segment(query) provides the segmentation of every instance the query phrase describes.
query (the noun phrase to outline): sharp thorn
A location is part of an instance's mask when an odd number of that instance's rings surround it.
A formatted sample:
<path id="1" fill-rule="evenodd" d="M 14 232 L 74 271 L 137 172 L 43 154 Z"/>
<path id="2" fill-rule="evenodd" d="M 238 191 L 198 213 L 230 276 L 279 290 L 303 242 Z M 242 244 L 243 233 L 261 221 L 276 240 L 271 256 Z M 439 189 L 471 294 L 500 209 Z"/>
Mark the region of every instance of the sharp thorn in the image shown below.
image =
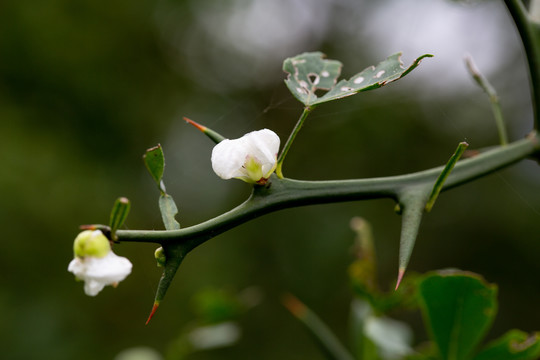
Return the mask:
<path id="1" fill-rule="evenodd" d="M 405 273 L 405 268 L 400 268 L 398 274 L 397 282 L 396 284 L 395 291 L 397 291 Z"/>
<path id="2" fill-rule="evenodd" d="M 194 121 L 186 117 L 183 117 L 184 120 L 188 123 L 192 125 L 202 132 L 205 133 L 207 128 L 205 126 L 201 125 Z"/>
<path id="3" fill-rule="evenodd" d="M 155 302 L 153 306 L 150 314 L 145 324 L 145 325 L 149 325 L 148 324 L 154 315 L 156 311 L 159 306 L 159 303 L 157 302 Z"/>

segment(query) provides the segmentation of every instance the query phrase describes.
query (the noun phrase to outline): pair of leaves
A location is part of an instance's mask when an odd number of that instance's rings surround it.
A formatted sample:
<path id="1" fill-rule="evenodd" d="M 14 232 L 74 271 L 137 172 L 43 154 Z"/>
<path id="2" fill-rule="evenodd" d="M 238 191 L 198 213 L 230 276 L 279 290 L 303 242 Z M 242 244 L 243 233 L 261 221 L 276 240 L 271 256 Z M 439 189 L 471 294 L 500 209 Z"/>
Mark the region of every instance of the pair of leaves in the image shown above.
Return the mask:
<path id="1" fill-rule="evenodd" d="M 289 74 L 285 82 L 292 94 L 307 107 L 343 98 L 364 91 L 375 89 L 402 78 L 418 66 L 422 59 L 433 55 L 427 54 L 423 55 L 416 59 L 408 68 L 404 68 L 400 58 L 402 53 L 392 55 L 377 65 L 368 68 L 346 80 L 337 81 L 341 73 L 342 63 L 336 60 L 326 60 L 321 52 L 313 52 L 302 54 L 285 60 L 283 64 L 283 70 Z M 318 90 L 327 91 L 321 96 L 316 95 Z"/>
<path id="2" fill-rule="evenodd" d="M 147 169 L 157 185 L 160 192 L 159 207 L 166 230 L 175 230 L 180 229 L 180 224 L 176 221 L 175 216 L 177 215 L 178 211 L 177 207 L 172 197 L 166 193 L 165 187 L 163 181 L 163 177 L 165 165 L 164 153 L 160 144 L 152 148 L 148 149 L 143 157 L 144 162 Z"/>
<path id="3" fill-rule="evenodd" d="M 540 358 L 540 333 L 529 335 L 521 331 L 511 330 L 500 338 L 488 344 L 479 351 L 476 350 L 490 328 L 495 318 L 497 310 L 497 286 L 489 284 L 481 277 L 472 273 L 454 270 L 448 270 L 428 274 L 421 279 L 418 285 L 418 295 L 421 309 L 426 325 L 430 331 L 430 335 L 438 350 L 438 359 L 449 360 L 534 360 Z"/>

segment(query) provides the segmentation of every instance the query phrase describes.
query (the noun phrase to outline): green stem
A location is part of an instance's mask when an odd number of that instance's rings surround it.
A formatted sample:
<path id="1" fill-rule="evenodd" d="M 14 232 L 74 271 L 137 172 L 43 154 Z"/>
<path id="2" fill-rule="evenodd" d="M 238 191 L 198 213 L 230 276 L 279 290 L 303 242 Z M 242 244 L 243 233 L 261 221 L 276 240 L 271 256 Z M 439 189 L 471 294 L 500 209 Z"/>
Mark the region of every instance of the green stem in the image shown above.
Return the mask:
<path id="1" fill-rule="evenodd" d="M 320 346 L 327 355 L 328 358 L 334 360 L 355 360 L 349 352 L 341 343 L 323 321 L 319 318 L 317 314 L 295 297 L 291 295 L 286 295 L 283 300 L 284 304 L 291 313 L 305 325 L 315 338 Z"/>
<path id="2" fill-rule="evenodd" d="M 508 145 L 508 139 L 503 116 L 498 95 L 493 87 L 489 82 L 480 72 L 476 67 L 471 57 L 467 57 L 465 60 L 468 69 L 472 77 L 488 96 L 490 101 L 496 124 L 498 131 L 500 141 L 500 145 Z"/>
<path id="3" fill-rule="evenodd" d="M 496 124 L 498 131 L 500 143 L 503 146 L 508 144 L 508 139 L 504 119 L 498 98 L 499 97 L 492 97 L 490 96 L 493 114 L 494 114 Z"/>
<path id="4" fill-rule="evenodd" d="M 521 0 L 505 0 L 506 5 L 516 25 L 524 46 L 530 74 L 530 81 L 532 97 L 535 122 L 535 129 L 540 128 L 540 115 L 538 107 L 540 106 L 540 44 L 539 40 L 540 30 L 540 24 L 530 19 L 528 12 Z"/>
<path id="5" fill-rule="evenodd" d="M 149 242 L 164 244 L 183 244 L 187 252 L 208 240 L 226 231 L 250 220 L 268 213 L 283 209 L 307 205 L 381 198 L 392 198 L 396 201 L 405 188 L 433 184 L 444 168 L 444 166 L 406 175 L 367 179 L 324 181 L 306 181 L 283 179 L 273 176 L 265 186 L 255 186 L 252 194 L 244 203 L 226 213 L 196 225 L 173 231 L 117 230 L 118 241 Z M 534 154 L 540 151 L 540 138 L 536 134 L 512 143 L 504 147 L 499 147 L 468 159 L 458 162 L 444 184 L 443 191 L 484 176 Z"/>
<path id="6" fill-rule="evenodd" d="M 284 160 L 292 144 L 303 125 L 307 117 L 315 107 L 311 106 L 313 107 L 306 106 L 303 111 L 288 139 L 284 146 L 280 155 L 277 162 L 276 173 L 279 178 L 283 178 L 282 168 Z"/>

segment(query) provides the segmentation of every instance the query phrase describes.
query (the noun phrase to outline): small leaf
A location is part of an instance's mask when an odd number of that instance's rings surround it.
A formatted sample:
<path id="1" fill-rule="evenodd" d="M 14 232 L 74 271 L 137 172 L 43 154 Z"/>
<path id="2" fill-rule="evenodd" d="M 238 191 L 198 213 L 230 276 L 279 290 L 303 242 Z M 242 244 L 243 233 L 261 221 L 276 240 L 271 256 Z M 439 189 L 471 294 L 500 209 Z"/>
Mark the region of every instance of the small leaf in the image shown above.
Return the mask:
<path id="1" fill-rule="evenodd" d="M 110 215 L 110 220 L 109 224 L 111 233 L 111 237 L 114 239 L 116 230 L 122 226 L 126 219 L 129 213 L 130 209 L 130 203 L 128 199 L 124 197 L 121 197 L 116 200 Z"/>
<path id="2" fill-rule="evenodd" d="M 424 320 L 430 332 L 431 339 L 437 344 L 441 360 L 457 360 L 470 359 L 473 352 L 490 327 L 496 314 L 497 306 L 496 296 L 497 290 L 496 285 L 488 284 L 479 276 L 475 274 L 456 270 L 450 270 L 427 274 L 419 283 L 418 292 L 420 306 Z"/>
<path id="3" fill-rule="evenodd" d="M 175 216 L 177 215 L 178 211 L 177 207 L 173 199 L 170 195 L 166 194 L 162 194 L 159 199 L 159 206 L 162 217 L 163 222 L 166 230 L 176 230 L 180 229 L 180 224 L 176 221 Z"/>
<path id="4" fill-rule="evenodd" d="M 437 179 L 424 209 L 428 212 L 430 212 L 441 191 L 443 187 L 444 183 L 450 174 L 458 160 L 459 160 L 466 149 L 468 148 L 469 144 L 465 142 L 460 142 L 455 152 L 451 157 L 445 166 L 443 170 Z"/>
<path id="5" fill-rule="evenodd" d="M 540 331 L 533 334 L 528 334 L 519 330 L 511 330 L 501 337 L 488 344 L 473 360 L 535 360 L 540 358 Z"/>
<path id="6" fill-rule="evenodd" d="M 285 82 L 289 89 L 296 98 L 307 106 L 311 106 L 353 95 L 359 92 L 375 89 L 402 78 L 418 66 L 423 58 L 433 56 L 429 54 L 423 55 L 415 60 L 408 68 L 404 68 L 400 58 L 402 53 L 396 53 L 380 63 L 376 66 L 372 66 L 355 75 L 348 80 L 342 80 L 336 83 L 341 71 L 342 64 L 337 60 L 323 60 L 324 54 L 317 52 L 304 53 L 295 57 L 286 59 L 283 65 L 283 70 L 289 74 Z M 316 90 L 329 90 L 321 98 L 316 95 Z"/>
<path id="7" fill-rule="evenodd" d="M 147 149 L 145 154 L 143 155 L 143 159 L 146 167 L 152 177 L 156 183 L 161 192 L 165 192 L 162 185 L 162 179 L 164 171 L 165 164 L 164 155 L 162 148 L 159 143 L 157 146 Z"/>

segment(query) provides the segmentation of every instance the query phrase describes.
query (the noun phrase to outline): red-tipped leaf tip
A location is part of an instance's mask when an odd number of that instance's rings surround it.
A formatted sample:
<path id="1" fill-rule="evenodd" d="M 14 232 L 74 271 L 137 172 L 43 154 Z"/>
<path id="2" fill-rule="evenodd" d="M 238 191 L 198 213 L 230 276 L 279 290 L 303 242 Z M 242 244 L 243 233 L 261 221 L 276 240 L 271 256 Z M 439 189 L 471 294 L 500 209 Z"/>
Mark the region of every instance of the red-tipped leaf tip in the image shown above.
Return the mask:
<path id="1" fill-rule="evenodd" d="M 159 303 L 155 302 L 153 306 L 150 314 L 145 324 L 145 325 L 149 325 L 148 324 L 154 315 L 157 310 L 159 306 Z"/>
<path id="2" fill-rule="evenodd" d="M 397 291 L 405 273 L 405 269 L 404 268 L 400 268 L 398 274 L 397 282 L 396 284 L 395 291 Z"/>
<path id="3" fill-rule="evenodd" d="M 202 132 L 204 133 L 205 132 L 207 128 L 186 117 L 183 117 L 184 120 L 188 123 L 192 125 Z"/>
<path id="4" fill-rule="evenodd" d="M 96 225 L 80 225 L 79 228 L 81 230 L 95 230 L 97 229 Z"/>

